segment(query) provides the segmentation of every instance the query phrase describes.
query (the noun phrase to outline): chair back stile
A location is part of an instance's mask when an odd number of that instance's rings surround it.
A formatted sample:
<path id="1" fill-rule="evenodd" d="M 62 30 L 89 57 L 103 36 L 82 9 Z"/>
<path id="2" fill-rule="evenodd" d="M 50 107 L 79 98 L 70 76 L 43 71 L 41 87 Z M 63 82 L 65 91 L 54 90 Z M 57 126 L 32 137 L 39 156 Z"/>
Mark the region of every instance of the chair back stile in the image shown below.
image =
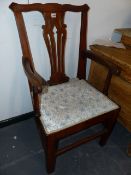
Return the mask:
<path id="1" fill-rule="evenodd" d="M 77 77 L 80 79 L 86 79 L 86 59 L 83 59 L 83 58 L 81 54 L 82 51 L 87 49 L 87 28 L 88 20 L 87 22 L 88 16 L 87 11 L 82 11 L 81 18 L 81 22 L 80 37 L 79 52 L 78 67 Z"/>
<path id="2" fill-rule="evenodd" d="M 25 24 L 22 13 L 21 11 L 15 11 L 15 8 L 13 8 L 13 4 L 12 6 L 12 10 L 14 9 L 14 13 L 15 17 L 18 30 L 18 32 L 20 40 L 22 50 L 23 58 L 27 59 L 29 61 L 32 68 L 33 71 L 34 69 L 34 65 L 31 52 L 30 46 L 27 33 L 26 29 Z"/>

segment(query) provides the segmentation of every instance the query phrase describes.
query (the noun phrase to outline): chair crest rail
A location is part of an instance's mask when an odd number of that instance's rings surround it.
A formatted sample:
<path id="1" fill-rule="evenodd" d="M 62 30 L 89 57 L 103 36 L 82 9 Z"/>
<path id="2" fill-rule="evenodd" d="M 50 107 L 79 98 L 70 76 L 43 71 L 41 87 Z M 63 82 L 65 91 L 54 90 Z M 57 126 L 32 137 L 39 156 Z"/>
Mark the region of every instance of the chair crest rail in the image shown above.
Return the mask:
<path id="1" fill-rule="evenodd" d="M 53 13 L 56 12 L 56 8 L 58 12 L 59 11 L 69 11 L 76 12 L 87 11 L 89 10 L 89 6 L 86 4 L 78 6 L 74 5 L 66 4 L 61 4 L 63 5 L 56 3 L 48 3 L 46 4 L 36 3 L 25 5 L 27 4 L 22 4 L 12 3 L 9 7 L 12 11 L 17 12 L 23 12 L 36 11 L 47 12 L 52 11 Z"/>

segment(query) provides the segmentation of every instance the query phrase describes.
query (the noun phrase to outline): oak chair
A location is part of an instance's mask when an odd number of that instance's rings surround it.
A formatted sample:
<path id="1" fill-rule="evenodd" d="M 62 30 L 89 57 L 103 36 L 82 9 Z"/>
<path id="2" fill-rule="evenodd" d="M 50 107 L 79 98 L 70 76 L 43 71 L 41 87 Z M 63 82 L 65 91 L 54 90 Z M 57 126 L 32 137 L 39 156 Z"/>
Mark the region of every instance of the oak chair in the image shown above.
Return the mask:
<path id="1" fill-rule="evenodd" d="M 111 79 L 112 74 L 119 74 L 120 72 L 118 68 L 110 64 L 110 65 L 103 61 L 100 57 L 95 55 L 90 50 L 86 50 L 87 26 L 87 17 L 89 8 L 87 4 L 79 6 L 64 4 L 63 5 L 55 3 L 42 4 L 38 3 L 25 5 L 21 4 L 11 3 L 10 8 L 14 13 L 20 39 L 23 56 L 22 58 L 24 70 L 28 79 L 37 126 L 40 133 L 41 138 L 45 151 L 48 173 L 54 172 L 56 157 L 71 149 L 96 138 L 100 136 L 100 145 L 104 145 L 110 135 L 116 120 L 119 110 L 119 106 L 106 97 Z M 45 25 L 42 26 L 43 32 L 43 37 L 46 44 L 50 61 L 51 71 L 51 75 L 50 80 L 47 81 L 36 72 L 32 57 L 28 38 L 22 12 L 29 12 L 32 11 L 37 11 L 41 13 L 45 21 Z M 75 13 L 80 12 L 81 14 L 80 40 L 79 47 L 79 56 L 77 78 L 73 80 L 69 79 L 65 72 L 65 49 L 67 34 L 67 25 L 63 22 L 67 11 Z M 109 70 L 105 82 L 103 92 L 100 92 L 91 86 L 86 80 L 86 69 L 87 57 L 97 62 L 106 66 Z M 94 134 L 69 145 L 63 148 L 58 148 L 58 142 L 62 139 L 100 123 L 104 124 L 104 129 Z M 54 26 L 57 30 L 57 38 L 55 38 L 53 32 Z M 43 89 L 47 91 L 43 93 Z"/>

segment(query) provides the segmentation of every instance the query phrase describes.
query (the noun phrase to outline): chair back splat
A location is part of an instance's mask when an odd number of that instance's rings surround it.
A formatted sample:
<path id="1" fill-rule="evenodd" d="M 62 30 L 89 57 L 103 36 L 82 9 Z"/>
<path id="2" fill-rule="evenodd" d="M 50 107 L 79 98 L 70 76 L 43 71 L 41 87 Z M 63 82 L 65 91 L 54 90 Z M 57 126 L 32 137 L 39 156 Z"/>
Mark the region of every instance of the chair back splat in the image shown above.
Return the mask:
<path id="1" fill-rule="evenodd" d="M 86 67 L 85 60 L 87 59 L 81 59 L 81 54 L 80 54 L 82 50 L 86 49 L 86 45 L 87 21 L 87 13 L 89 9 L 88 5 L 74 6 L 76 5 L 63 4 L 63 5 L 55 3 L 41 4 L 37 3 L 28 5 L 25 5 L 13 3 L 9 6 L 13 11 L 15 16 L 19 34 L 22 50 L 23 54 L 23 58 L 24 57 L 29 60 L 30 64 L 32 65 L 32 69 L 34 69 L 34 66 L 31 52 L 27 34 L 23 18 L 22 12 L 24 12 L 37 11 L 41 13 L 45 21 L 45 25 L 42 26 L 43 31 L 43 35 L 47 48 L 50 60 L 51 70 L 51 76 L 49 82 L 50 86 L 51 85 L 62 83 L 68 81 L 69 78 L 65 74 L 65 60 L 64 56 L 65 52 L 65 47 L 67 35 L 66 24 L 64 23 L 65 13 L 68 12 L 81 12 L 81 23 L 80 36 L 79 53 L 78 74 L 77 72 L 78 78 L 82 79 L 86 77 Z M 56 33 L 54 33 L 54 29 L 56 29 Z"/>

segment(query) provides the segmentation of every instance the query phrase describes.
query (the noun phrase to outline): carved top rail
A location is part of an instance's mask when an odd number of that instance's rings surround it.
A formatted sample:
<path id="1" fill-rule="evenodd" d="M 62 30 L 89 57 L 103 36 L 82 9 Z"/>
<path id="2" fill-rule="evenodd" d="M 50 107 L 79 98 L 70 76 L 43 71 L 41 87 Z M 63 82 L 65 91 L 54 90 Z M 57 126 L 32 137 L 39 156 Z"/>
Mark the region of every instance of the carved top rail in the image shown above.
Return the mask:
<path id="1" fill-rule="evenodd" d="M 36 71 L 35 70 L 33 61 L 30 47 L 28 38 L 24 21 L 22 14 L 22 12 L 39 11 L 42 15 L 45 21 L 45 25 L 42 26 L 43 31 L 43 35 L 47 48 L 50 60 L 51 68 L 51 77 L 49 83 L 52 84 L 56 84 L 68 81 L 69 78 L 65 75 L 65 57 L 64 59 L 65 51 L 65 47 L 67 35 L 66 25 L 64 22 L 65 12 L 69 11 L 72 12 L 81 12 L 81 24 L 80 35 L 79 54 L 78 78 L 85 78 L 85 68 L 86 70 L 85 64 L 85 60 L 81 59 L 81 55 L 80 52 L 85 49 L 86 49 L 86 43 L 87 21 L 87 12 L 89 9 L 88 5 L 83 5 L 79 6 L 67 4 L 59 4 L 55 3 L 39 4 L 41 3 L 27 4 L 28 5 L 23 4 L 11 3 L 10 8 L 14 13 L 18 30 L 22 49 L 23 55 L 23 57 L 27 59 L 30 63 L 32 70 Z"/>
<path id="2" fill-rule="evenodd" d="M 9 7 L 15 12 L 27 12 L 32 11 L 49 12 L 51 11 L 53 13 L 57 11 L 55 10 L 60 11 L 69 11 L 76 12 L 87 11 L 89 10 L 89 6 L 86 4 L 78 6 L 74 5 L 66 4 L 48 3 L 44 4 L 39 3 L 29 4 L 22 4 L 12 3 Z"/>

